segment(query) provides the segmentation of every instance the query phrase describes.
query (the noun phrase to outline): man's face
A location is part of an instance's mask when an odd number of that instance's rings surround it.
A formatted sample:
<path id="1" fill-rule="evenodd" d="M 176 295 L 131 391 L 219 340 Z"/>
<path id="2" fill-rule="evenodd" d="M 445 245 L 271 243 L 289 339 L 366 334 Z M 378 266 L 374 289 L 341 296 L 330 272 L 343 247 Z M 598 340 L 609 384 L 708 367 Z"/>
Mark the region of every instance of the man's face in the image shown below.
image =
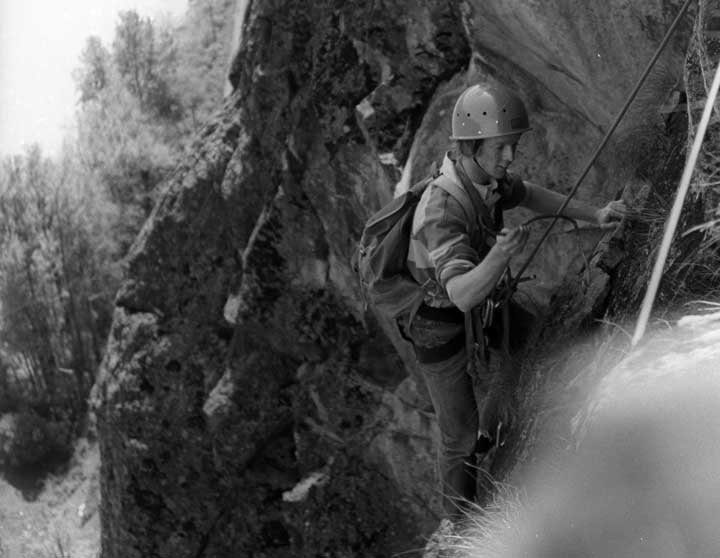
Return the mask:
<path id="1" fill-rule="evenodd" d="M 516 149 L 521 134 L 510 135 L 486 139 L 481 144 L 475 155 L 475 160 L 482 168 L 486 172 L 495 179 L 501 179 L 505 177 L 507 167 L 514 161 Z"/>

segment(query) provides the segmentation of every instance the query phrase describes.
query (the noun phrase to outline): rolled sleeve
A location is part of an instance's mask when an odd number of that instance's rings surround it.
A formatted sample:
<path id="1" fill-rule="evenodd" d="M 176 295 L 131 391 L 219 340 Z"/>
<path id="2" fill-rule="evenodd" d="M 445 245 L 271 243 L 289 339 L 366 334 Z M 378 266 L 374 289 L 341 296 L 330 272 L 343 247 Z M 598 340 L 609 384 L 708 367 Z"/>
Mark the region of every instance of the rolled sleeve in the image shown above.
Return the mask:
<path id="1" fill-rule="evenodd" d="M 428 205 L 422 227 L 416 233 L 417 240 L 423 244 L 429 255 L 431 263 L 435 270 L 436 280 L 445 291 L 448 280 L 457 275 L 462 274 L 474 268 L 479 263 L 480 258 L 476 250 L 472 247 L 469 235 L 469 228 L 464 210 L 458 202 L 443 190 L 436 188 L 432 193 L 431 201 Z"/>

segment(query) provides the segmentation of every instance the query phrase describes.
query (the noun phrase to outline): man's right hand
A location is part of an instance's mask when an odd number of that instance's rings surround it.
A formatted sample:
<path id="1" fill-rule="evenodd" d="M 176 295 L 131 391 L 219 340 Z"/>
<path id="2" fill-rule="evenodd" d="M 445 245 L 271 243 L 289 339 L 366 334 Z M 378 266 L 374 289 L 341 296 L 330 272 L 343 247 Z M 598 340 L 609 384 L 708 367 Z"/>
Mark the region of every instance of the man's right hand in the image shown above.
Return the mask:
<path id="1" fill-rule="evenodd" d="M 496 245 L 498 249 L 505 253 L 507 257 L 511 257 L 522 251 L 529 237 L 529 231 L 527 227 L 523 225 L 513 229 L 503 228 L 497 236 L 496 239 Z"/>

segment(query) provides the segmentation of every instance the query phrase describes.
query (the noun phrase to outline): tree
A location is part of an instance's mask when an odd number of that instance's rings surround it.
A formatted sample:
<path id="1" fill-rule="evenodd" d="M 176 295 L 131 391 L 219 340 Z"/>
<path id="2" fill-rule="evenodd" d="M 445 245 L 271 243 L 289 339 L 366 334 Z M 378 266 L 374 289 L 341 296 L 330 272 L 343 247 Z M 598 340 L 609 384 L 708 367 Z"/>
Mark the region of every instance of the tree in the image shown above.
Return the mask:
<path id="1" fill-rule="evenodd" d="M 171 171 L 180 151 L 183 134 L 178 132 L 177 126 L 161 121 L 143 112 L 137 99 L 119 83 L 113 81 L 98 97 L 96 102 L 85 104 L 78 118 L 77 157 L 83 173 L 83 179 L 100 191 L 115 209 L 108 219 L 118 243 L 118 259 L 124 256 L 154 205 L 158 186 Z"/>
<path id="2" fill-rule="evenodd" d="M 6 367 L 2 368 L 27 386 L 28 402 L 47 416 L 65 419 L 83 417 L 86 399 L 102 354 L 105 333 L 110 323 L 109 310 L 118 280 L 102 247 L 108 233 L 95 196 L 79 183 L 75 165 L 67 159 L 58 165 L 43 157 L 39 148 L 35 145 L 22 156 L 4 159 L 0 171 L 0 215 L 3 225 L 0 229 L 0 330 L 4 346 L 0 347 Z"/>
<path id="3" fill-rule="evenodd" d="M 97 36 L 88 37 L 74 75 L 79 97 L 77 137 L 54 162 L 46 158 L 37 146 L 29 149 L 22 155 L 0 161 L 0 391 L 0 406 L 9 409 L 8 392 L 23 398 L 15 408 L 29 407 L 50 420 L 83 417 L 88 392 L 93 383 L 111 321 L 115 293 L 120 281 L 122 260 L 154 205 L 159 185 L 172 170 L 193 133 L 222 100 L 232 25 L 233 0 L 192 0 L 184 23 L 178 28 L 158 24 L 131 11 L 120 13 L 114 41 L 108 49 Z"/>
<path id="4" fill-rule="evenodd" d="M 113 56 L 118 73 L 130 93 L 137 98 L 143 111 L 155 111 L 158 116 L 176 119 L 180 117 L 180 106 L 172 92 L 168 80 L 168 74 L 172 74 L 172 65 L 174 58 L 172 35 L 167 32 L 162 32 L 158 35 L 152 22 L 149 18 L 142 19 L 134 10 L 120 12 L 113 45 Z"/>
<path id="5" fill-rule="evenodd" d="M 184 110 L 188 113 L 192 129 L 196 128 L 208 118 L 213 110 L 221 103 L 226 78 L 234 16 L 235 1 L 231 0 L 190 0 L 185 20 L 175 33 L 177 46 L 178 69 L 173 87 L 180 93 Z"/>
<path id="6" fill-rule="evenodd" d="M 97 98 L 97 94 L 105 88 L 109 81 L 110 63 L 110 54 L 103 45 L 99 37 L 95 36 L 91 36 L 87 39 L 85 47 L 81 54 L 80 60 L 82 65 L 72 73 L 80 94 L 80 103 L 84 103 Z"/>

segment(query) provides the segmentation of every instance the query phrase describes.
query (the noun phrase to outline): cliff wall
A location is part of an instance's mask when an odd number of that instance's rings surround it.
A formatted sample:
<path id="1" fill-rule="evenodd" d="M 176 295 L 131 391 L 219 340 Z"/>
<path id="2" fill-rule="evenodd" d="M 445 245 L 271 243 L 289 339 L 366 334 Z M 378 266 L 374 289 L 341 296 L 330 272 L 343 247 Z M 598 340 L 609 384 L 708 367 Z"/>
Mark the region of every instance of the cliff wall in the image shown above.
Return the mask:
<path id="1" fill-rule="evenodd" d="M 448 146 L 450 106 L 463 87 L 482 78 L 515 87 L 528 105 L 533 130 L 522 139 L 515 172 L 566 193 L 682 3 L 676 0 L 613 0 L 595 5 L 568 0 L 384 1 L 270 1 L 249 3 L 230 75 L 234 91 L 215 120 L 208 123 L 178 166 L 132 250 L 96 392 L 96 402 L 102 458 L 102 557 L 106 558 L 262 556 L 384 556 L 418 547 L 436 524 L 439 500 L 433 474 L 434 417 L 414 372 L 409 349 L 365 309 L 349 263 L 365 219 L 392 196 L 397 183 L 416 181 Z M 522 288 L 526 303 L 551 328 L 579 324 L 606 306 L 614 267 L 622 254 L 622 231 L 612 240 L 589 227 L 577 238 L 566 233 L 553 236 L 530 269 L 538 278 Z M 578 197 L 597 204 L 618 196 L 635 174 L 627 165 L 620 169 L 610 150 L 593 169 Z M 663 65 L 680 76 L 692 17 L 670 44 Z M 651 96 L 659 105 L 675 86 L 672 79 Z M 586 258 L 593 258 L 589 277 L 581 272 Z M 565 323 L 556 311 L 561 298 Z"/>

